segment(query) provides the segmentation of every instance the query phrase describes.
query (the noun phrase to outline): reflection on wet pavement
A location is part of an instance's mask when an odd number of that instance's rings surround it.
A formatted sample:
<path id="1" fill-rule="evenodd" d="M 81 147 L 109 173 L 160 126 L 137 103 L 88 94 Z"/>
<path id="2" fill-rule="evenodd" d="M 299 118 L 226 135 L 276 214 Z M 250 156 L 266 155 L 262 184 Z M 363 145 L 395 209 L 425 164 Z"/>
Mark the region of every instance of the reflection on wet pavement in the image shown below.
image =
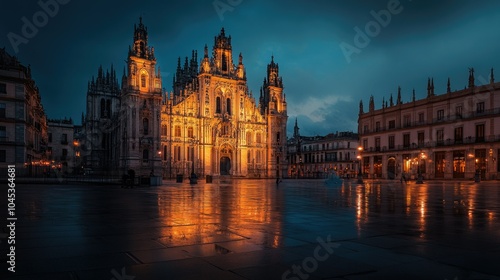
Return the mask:
<path id="1" fill-rule="evenodd" d="M 123 268 L 136 279 L 282 279 L 283 275 L 294 266 L 301 266 L 308 279 L 334 278 L 345 279 L 388 279 L 399 276 L 411 279 L 498 279 L 500 270 L 496 264 L 500 251 L 500 192 L 497 182 L 429 182 L 423 184 L 392 182 L 366 182 L 362 185 L 347 181 L 337 186 L 326 186 L 322 180 L 285 180 L 277 188 L 273 180 L 233 180 L 229 182 L 192 185 L 167 182 L 161 187 L 122 189 L 118 186 L 56 185 L 19 185 L 17 190 L 18 216 L 16 243 L 17 277 L 27 276 L 22 279 L 113 279 L 112 270 L 119 271 Z M 336 246 L 332 255 L 323 261 L 312 260 L 320 243 L 318 238 L 325 240 L 329 237 Z M 6 242 L 1 241 L 2 261 L 6 261 Z M 289 274 L 289 279 L 306 279 L 298 274 Z M 0 276 L 10 276 L 3 269 Z M 0 205 L 4 210 L 6 206 L 2 200 Z"/>

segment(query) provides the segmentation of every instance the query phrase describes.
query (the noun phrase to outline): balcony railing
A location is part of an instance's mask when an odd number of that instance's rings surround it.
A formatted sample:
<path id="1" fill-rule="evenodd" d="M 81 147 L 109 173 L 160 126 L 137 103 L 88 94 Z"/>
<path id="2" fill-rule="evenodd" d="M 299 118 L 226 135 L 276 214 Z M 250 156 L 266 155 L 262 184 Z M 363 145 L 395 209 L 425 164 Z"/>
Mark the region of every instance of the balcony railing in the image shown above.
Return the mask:
<path id="1" fill-rule="evenodd" d="M 418 121 L 402 123 L 402 125 L 397 125 L 393 128 L 389 128 L 388 126 L 381 126 L 377 128 L 371 129 L 363 129 L 362 134 L 369 134 L 395 130 L 400 129 L 406 129 L 404 128 L 423 126 L 436 124 L 441 123 L 460 121 L 466 121 L 469 119 L 473 119 L 477 117 L 491 116 L 495 116 L 500 114 L 500 108 L 495 108 L 493 109 L 485 110 L 481 112 L 472 111 L 472 112 L 460 114 L 450 114 L 449 116 L 445 116 L 441 118 L 434 118 L 430 121 Z"/>
<path id="2" fill-rule="evenodd" d="M 380 151 L 384 152 L 389 150 L 392 151 L 417 150 L 423 148 L 445 147 L 452 146 L 456 146 L 474 144 L 481 143 L 496 142 L 500 142 L 500 134 L 498 135 L 494 135 L 487 137 L 466 137 L 462 139 L 448 139 L 440 141 L 429 141 L 422 143 L 413 143 L 409 146 L 403 145 L 397 145 L 392 148 L 388 149 L 384 145 L 380 150 L 380 147 L 368 147 L 368 149 L 365 149 L 365 152 L 380 152 Z"/>

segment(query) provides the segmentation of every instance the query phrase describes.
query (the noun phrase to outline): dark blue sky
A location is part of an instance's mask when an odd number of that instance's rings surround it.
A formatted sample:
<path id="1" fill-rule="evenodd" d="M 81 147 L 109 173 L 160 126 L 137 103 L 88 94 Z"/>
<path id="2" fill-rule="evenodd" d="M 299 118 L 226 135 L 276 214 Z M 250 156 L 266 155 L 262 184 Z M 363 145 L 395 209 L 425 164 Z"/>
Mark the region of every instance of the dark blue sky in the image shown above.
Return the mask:
<path id="1" fill-rule="evenodd" d="M 411 101 L 411 90 L 415 87 L 417 100 L 426 96 L 427 77 L 433 77 L 436 95 L 446 92 L 446 79 L 450 77 L 452 90 L 462 89 L 467 84 L 468 66 L 476 69 L 476 85 L 488 80 L 490 68 L 500 69 L 500 1 L 419 1 L 415 0 L 389 1 L 301 1 L 295 0 L 277 1 L 223 0 L 211 1 L 191 0 L 162 3 L 158 1 L 106 1 L 60 0 L 59 10 L 48 16 L 45 24 L 43 15 L 37 18 L 41 27 L 15 49 L 9 38 L 16 34 L 23 37 L 23 16 L 33 23 L 33 15 L 41 15 L 42 7 L 35 1 L 2 1 L 2 13 L 0 20 L 0 47 L 17 56 L 22 63 L 31 65 L 34 78 L 40 89 L 45 110 L 49 118 L 72 117 L 79 124 L 81 114 L 85 109 L 87 83 L 102 64 L 107 69 L 112 63 L 121 77 L 127 54 L 128 46 L 132 43 L 133 27 L 140 15 L 149 30 L 149 44 L 154 47 L 158 63 L 161 68 L 164 87 L 170 92 L 172 88 L 172 73 L 176 70 L 177 57 L 189 56 L 194 48 L 201 56 L 205 43 L 211 51 L 214 38 L 223 26 L 232 39 L 234 60 L 242 52 L 250 89 L 256 98 L 272 54 L 280 67 L 288 103 L 289 133 L 297 116 L 302 135 L 322 135 L 337 131 L 357 131 L 358 101 L 363 100 L 366 109 L 370 94 L 375 97 L 376 109 L 381 107 L 383 96 L 387 100 L 392 93 L 396 97 L 398 85 L 402 88 L 403 102 Z M 375 24 L 374 14 L 389 7 L 392 12 L 390 20 Z M 368 39 L 355 41 L 356 27 L 371 34 Z M 354 52 L 346 57 L 340 45 L 353 47 Z M 214 3 L 222 9 L 226 5 L 227 11 L 217 12 Z M 40 0 L 45 3 L 56 0 Z"/>

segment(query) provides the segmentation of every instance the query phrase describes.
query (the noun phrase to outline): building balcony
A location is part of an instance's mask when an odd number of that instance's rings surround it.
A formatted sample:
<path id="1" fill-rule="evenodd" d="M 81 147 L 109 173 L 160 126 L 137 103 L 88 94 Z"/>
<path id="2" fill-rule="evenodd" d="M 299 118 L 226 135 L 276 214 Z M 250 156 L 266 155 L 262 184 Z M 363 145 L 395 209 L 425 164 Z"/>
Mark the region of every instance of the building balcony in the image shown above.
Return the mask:
<path id="1" fill-rule="evenodd" d="M 395 145 L 394 148 L 388 148 L 384 145 L 381 149 L 378 147 L 369 147 L 363 151 L 366 153 L 373 152 L 387 152 L 415 150 L 419 150 L 423 148 L 448 147 L 457 146 L 472 145 L 482 143 L 500 142 L 500 134 L 498 135 L 492 135 L 488 137 L 466 137 L 462 139 L 448 139 L 440 141 L 429 141 L 422 143 L 413 143 L 409 146 L 405 145 Z"/>

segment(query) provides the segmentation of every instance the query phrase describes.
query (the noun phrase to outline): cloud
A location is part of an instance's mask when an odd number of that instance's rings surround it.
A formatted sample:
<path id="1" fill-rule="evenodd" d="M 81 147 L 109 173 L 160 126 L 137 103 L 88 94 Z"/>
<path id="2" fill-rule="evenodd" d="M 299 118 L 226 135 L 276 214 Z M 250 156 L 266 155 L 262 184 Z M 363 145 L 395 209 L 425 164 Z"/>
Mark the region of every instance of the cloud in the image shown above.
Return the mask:
<path id="1" fill-rule="evenodd" d="M 289 107 L 290 117 L 301 115 L 308 117 L 313 123 L 318 123 L 326 121 L 326 116 L 328 116 L 332 111 L 336 111 L 335 105 L 342 101 L 347 102 L 352 102 L 352 98 L 347 95 L 339 96 L 341 95 L 327 95 L 329 96 L 321 97 L 310 96 L 301 102 L 294 103 Z"/>

